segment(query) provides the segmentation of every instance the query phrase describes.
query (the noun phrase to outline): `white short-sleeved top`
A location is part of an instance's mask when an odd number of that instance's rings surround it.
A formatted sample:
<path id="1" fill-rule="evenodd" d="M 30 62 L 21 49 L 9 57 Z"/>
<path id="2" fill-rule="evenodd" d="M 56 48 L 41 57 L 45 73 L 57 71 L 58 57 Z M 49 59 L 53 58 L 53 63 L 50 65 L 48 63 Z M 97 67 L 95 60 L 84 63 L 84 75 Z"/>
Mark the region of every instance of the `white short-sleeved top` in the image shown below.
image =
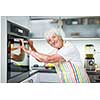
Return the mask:
<path id="1" fill-rule="evenodd" d="M 78 50 L 75 46 L 71 45 L 73 44 L 67 41 L 66 42 L 65 44 L 64 42 L 64 46 L 60 49 L 57 51 L 57 55 L 58 54 L 63 57 L 66 61 L 70 61 L 75 64 L 80 65 L 78 66 L 82 65 L 82 63 L 80 59 L 80 54 Z"/>

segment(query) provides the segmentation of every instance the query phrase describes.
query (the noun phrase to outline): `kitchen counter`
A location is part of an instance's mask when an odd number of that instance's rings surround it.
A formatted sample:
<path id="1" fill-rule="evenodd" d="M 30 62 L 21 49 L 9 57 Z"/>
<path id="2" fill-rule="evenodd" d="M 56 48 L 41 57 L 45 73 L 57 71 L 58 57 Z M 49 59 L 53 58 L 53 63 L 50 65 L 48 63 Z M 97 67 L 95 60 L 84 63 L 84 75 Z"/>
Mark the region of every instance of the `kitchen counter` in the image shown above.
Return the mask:
<path id="1" fill-rule="evenodd" d="M 87 71 L 87 74 L 90 75 L 100 75 L 100 72 L 92 71 Z"/>
<path id="2" fill-rule="evenodd" d="M 38 70 L 40 72 L 45 72 L 52 73 L 56 73 L 56 72 L 55 68 L 46 68 L 43 66 L 39 66 L 41 67 L 32 67 L 32 70 Z"/>
<path id="3" fill-rule="evenodd" d="M 31 71 L 25 72 L 19 75 L 8 80 L 8 83 L 19 83 L 28 78 L 32 76 L 33 75 L 37 74 L 38 73 L 56 73 L 56 70 L 54 69 L 48 69 L 44 67 L 33 67 Z M 91 82 L 96 82 L 96 81 L 100 82 L 100 72 L 92 71 L 87 71 L 88 76 L 89 75 Z"/>
<path id="4" fill-rule="evenodd" d="M 37 73 L 56 73 L 56 70 L 54 69 L 47 69 L 44 67 L 38 67 L 36 68 L 32 68 L 32 70 L 27 72 L 25 72 L 19 75 L 8 80 L 8 83 L 19 83 L 24 80 L 32 76 L 33 75 L 35 75 Z"/>
<path id="5" fill-rule="evenodd" d="M 90 82 L 93 83 L 100 83 L 100 72 L 94 71 L 87 71 L 88 76 L 89 74 Z"/>

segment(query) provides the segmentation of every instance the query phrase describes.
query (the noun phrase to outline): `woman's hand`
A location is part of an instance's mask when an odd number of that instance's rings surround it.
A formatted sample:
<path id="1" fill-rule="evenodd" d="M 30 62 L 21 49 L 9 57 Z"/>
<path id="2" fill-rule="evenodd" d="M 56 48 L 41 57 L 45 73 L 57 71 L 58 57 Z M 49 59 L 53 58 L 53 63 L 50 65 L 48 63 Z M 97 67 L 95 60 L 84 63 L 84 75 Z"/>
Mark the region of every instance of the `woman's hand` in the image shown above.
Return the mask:
<path id="1" fill-rule="evenodd" d="M 28 40 L 29 46 L 32 47 L 33 47 L 33 41 L 32 40 Z"/>
<path id="2" fill-rule="evenodd" d="M 31 49 L 31 50 L 36 52 L 37 51 L 33 45 L 33 41 L 32 40 L 28 40 L 29 45 Z"/>
<path id="3" fill-rule="evenodd" d="M 20 48 L 24 49 L 25 47 L 24 48 L 24 43 L 23 39 L 20 39 L 21 44 Z"/>

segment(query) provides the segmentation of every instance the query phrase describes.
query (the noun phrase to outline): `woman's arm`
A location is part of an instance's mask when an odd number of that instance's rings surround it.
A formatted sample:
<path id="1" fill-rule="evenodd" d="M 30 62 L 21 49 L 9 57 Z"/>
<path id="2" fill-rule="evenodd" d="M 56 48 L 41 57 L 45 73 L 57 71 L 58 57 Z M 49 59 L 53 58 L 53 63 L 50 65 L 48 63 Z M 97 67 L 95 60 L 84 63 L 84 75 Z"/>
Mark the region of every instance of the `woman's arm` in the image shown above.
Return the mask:
<path id="1" fill-rule="evenodd" d="M 30 53 L 34 58 L 39 59 L 40 62 L 49 63 L 54 63 L 58 62 L 65 61 L 63 57 L 62 57 L 58 54 L 49 55 L 40 53 L 38 52 L 33 51 Z"/>
<path id="2" fill-rule="evenodd" d="M 33 45 L 33 41 L 32 40 L 28 40 L 28 43 L 32 51 L 37 51 Z"/>
<path id="3" fill-rule="evenodd" d="M 54 63 L 64 61 L 64 58 L 62 57 L 58 54 L 49 55 L 41 53 L 37 51 L 36 50 L 33 45 L 32 49 L 33 48 L 32 50 L 29 50 L 24 47 L 24 43 L 22 39 L 21 41 L 22 43 L 22 47 L 24 51 L 32 56 L 36 59 L 41 62 L 48 63 Z"/>

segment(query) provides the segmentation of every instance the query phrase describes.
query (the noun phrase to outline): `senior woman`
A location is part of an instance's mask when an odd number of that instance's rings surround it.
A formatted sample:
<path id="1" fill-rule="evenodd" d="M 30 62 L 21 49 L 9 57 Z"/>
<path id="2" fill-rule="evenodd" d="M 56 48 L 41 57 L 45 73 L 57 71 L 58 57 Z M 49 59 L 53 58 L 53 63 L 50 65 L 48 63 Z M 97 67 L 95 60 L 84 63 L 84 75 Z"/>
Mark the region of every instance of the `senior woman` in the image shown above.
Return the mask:
<path id="1" fill-rule="evenodd" d="M 29 44 L 31 48 L 31 50 L 27 50 L 24 46 L 24 41 L 22 40 L 21 39 L 22 43 L 22 47 L 25 52 L 31 55 L 36 59 L 41 62 L 47 63 L 51 63 L 55 64 L 55 68 L 57 72 L 57 74 L 58 74 L 61 81 L 61 82 L 66 83 L 89 83 L 90 81 L 88 76 L 84 68 L 83 67 L 83 66 L 80 59 L 80 55 L 76 47 L 74 47 L 71 43 L 67 41 L 68 42 L 64 42 L 62 38 L 59 34 L 59 31 L 56 29 L 51 29 L 51 30 L 45 33 L 45 37 L 48 43 L 53 47 L 57 49 L 57 52 L 55 54 L 51 55 L 44 54 L 39 52 L 34 48 L 32 40 L 31 42 L 30 40 Z"/>

